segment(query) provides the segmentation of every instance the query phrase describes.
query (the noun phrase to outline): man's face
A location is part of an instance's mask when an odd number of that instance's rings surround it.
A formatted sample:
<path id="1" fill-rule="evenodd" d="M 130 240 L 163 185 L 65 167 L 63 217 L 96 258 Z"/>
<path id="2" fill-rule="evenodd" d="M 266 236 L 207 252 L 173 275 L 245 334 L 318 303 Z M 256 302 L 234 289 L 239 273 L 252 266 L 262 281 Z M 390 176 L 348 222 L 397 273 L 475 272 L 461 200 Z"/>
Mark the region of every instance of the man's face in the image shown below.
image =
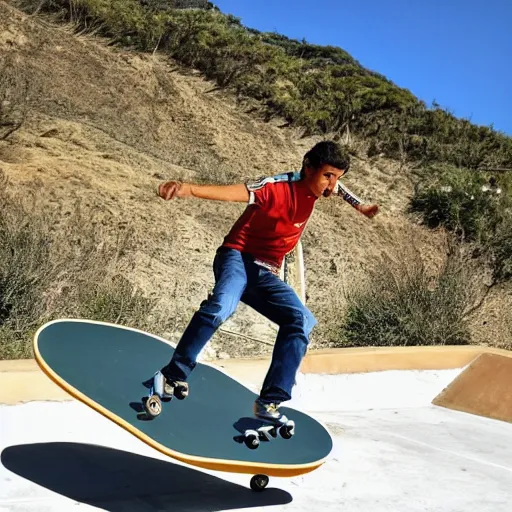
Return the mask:
<path id="1" fill-rule="evenodd" d="M 316 170 L 306 166 L 305 172 L 306 176 L 305 180 L 313 194 L 318 197 L 322 196 L 329 197 L 333 192 L 336 186 L 337 180 L 344 175 L 345 171 L 336 168 L 327 164 L 323 164 L 320 168 Z"/>

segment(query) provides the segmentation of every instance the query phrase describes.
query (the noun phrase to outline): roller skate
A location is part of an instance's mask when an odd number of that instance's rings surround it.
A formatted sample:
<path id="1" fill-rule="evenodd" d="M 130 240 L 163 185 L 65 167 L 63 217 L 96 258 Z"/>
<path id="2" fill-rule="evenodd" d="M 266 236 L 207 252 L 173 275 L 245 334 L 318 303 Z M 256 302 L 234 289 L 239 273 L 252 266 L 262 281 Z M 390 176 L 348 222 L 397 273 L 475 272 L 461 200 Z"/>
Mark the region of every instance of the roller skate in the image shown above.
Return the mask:
<path id="1" fill-rule="evenodd" d="M 243 442 L 251 449 L 255 449 L 259 447 L 260 441 L 270 441 L 279 435 L 284 439 L 291 439 L 295 432 L 295 424 L 293 420 L 290 420 L 278 410 L 280 405 L 276 403 L 266 403 L 258 399 L 254 402 L 253 409 L 253 414 L 261 423 L 259 427 L 245 430 Z"/>
<path id="2" fill-rule="evenodd" d="M 157 417 L 163 411 L 162 402 L 167 402 L 175 397 L 179 400 L 185 399 L 189 393 L 189 386 L 187 382 L 166 379 L 163 374 L 159 371 L 146 383 L 150 390 L 147 398 L 144 402 L 144 408 L 147 415 L 152 418 Z"/>
<path id="3" fill-rule="evenodd" d="M 283 417 L 286 422 L 286 417 L 282 415 L 279 411 L 280 404 L 276 403 L 267 403 L 263 402 L 258 398 L 254 403 L 253 408 L 253 412 L 256 417 L 260 419 L 272 422 L 279 423 Z"/>

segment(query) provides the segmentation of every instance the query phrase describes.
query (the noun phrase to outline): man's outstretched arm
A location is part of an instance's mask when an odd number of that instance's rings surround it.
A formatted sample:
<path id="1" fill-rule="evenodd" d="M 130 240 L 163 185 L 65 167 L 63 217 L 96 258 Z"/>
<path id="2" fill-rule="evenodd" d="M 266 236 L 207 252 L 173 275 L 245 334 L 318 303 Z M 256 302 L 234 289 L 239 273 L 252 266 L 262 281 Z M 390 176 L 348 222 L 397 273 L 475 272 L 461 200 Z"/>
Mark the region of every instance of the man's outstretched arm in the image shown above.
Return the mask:
<path id="1" fill-rule="evenodd" d="M 348 189 L 347 187 L 340 182 L 338 182 L 336 190 L 337 195 L 341 196 L 342 198 L 350 204 L 358 211 L 364 215 L 369 218 L 373 218 L 379 211 L 378 205 L 365 203 Z"/>
<path id="2" fill-rule="evenodd" d="M 185 183 L 174 181 L 169 181 L 159 185 L 158 190 L 158 195 L 165 200 L 170 200 L 174 198 L 186 198 L 190 197 L 213 200 L 240 202 L 249 202 L 249 192 L 245 184 L 223 185 L 204 185 Z"/>

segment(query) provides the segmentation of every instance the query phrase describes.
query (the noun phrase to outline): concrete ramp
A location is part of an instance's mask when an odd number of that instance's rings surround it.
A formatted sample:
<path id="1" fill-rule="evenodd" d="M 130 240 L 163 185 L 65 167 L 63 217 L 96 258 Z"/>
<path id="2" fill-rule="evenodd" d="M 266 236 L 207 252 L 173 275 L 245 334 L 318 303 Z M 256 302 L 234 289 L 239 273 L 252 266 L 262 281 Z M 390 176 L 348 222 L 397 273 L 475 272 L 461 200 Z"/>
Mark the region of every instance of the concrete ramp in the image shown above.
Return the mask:
<path id="1" fill-rule="evenodd" d="M 512 357 L 487 353 L 480 355 L 450 384 L 432 401 L 434 405 L 508 422 L 512 422 Z"/>

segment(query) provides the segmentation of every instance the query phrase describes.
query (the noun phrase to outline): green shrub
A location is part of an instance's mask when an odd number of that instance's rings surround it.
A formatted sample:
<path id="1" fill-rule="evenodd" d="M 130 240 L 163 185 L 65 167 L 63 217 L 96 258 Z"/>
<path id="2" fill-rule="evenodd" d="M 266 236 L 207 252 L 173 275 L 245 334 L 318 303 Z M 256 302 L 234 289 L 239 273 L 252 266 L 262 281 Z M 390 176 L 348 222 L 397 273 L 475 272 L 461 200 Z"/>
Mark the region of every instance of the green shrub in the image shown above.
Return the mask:
<path id="1" fill-rule="evenodd" d="M 341 344 L 345 346 L 398 346 L 421 345 L 456 345 L 470 343 L 470 337 L 463 316 L 471 301 L 471 296 L 468 277 L 463 270 L 463 266 L 455 256 L 451 255 L 441 270 L 434 276 L 429 275 L 424 265 L 419 257 L 404 258 L 404 253 L 394 261 L 383 257 L 357 288 L 346 294 L 347 304 L 346 314 L 339 335 Z"/>
<path id="2" fill-rule="evenodd" d="M 453 232 L 462 240 L 484 242 L 495 232 L 497 226 L 501 221 L 509 200 L 507 192 L 498 195 L 486 189 L 489 181 L 483 173 L 446 166 L 429 168 L 422 173 L 428 175 L 423 183 L 417 187 L 410 205 L 410 211 L 419 213 L 427 226 L 434 228 L 442 226 Z"/>
<path id="3" fill-rule="evenodd" d="M 493 270 L 493 277 L 496 282 L 502 282 L 512 279 L 512 212 L 508 211 L 497 226 L 493 236 L 489 238 L 486 247 L 487 252 L 491 259 L 491 263 Z"/>

